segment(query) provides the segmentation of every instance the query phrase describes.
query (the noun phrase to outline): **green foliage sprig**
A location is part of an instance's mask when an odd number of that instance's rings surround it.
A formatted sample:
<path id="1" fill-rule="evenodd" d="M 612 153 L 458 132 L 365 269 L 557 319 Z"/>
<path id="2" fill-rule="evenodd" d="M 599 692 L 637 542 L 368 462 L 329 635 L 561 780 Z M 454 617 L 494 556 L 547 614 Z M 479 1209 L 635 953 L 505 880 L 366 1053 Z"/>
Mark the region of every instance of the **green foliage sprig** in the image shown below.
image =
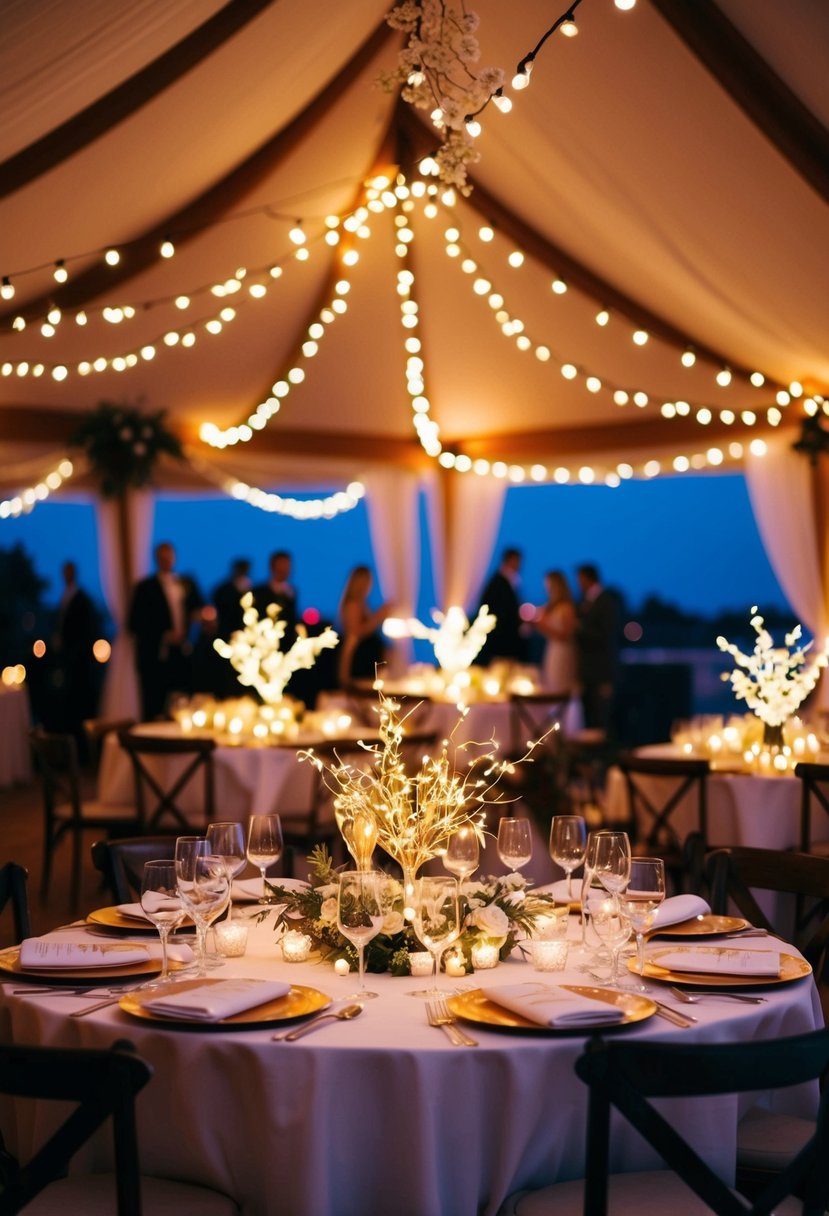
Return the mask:
<path id="1" fill-rule="evenodd" d="M 164 425 L 165 411 L 145 413 L 136 407 L 101 402 L 69 438 L 69 445 L 83 449 L 94 473 L 99 477 L 102 494 L 106 497 L 119 497 L 130 487 L 139 488 L 151 483 L 155 467 L 162 453 L 182 462 L 185 458 L 179 439 Z"/>

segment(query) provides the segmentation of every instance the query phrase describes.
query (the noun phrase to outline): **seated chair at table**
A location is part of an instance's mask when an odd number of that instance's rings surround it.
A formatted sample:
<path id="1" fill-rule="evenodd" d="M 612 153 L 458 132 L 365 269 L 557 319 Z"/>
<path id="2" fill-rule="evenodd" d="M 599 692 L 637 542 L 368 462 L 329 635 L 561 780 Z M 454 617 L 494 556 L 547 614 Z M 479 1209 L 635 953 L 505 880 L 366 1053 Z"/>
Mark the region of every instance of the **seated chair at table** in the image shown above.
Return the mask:
<path id="1" fill-rule="evenodd" d="M 91 853 L 94 866 L 102 874 L 104 883 L 117 904 L 126 904 L 140 899 L 144 865 L 147 861 L 174 859 L 176 837 L 171 834 L 163 836 L 140 836 L 96 841 L 92 846 Z"/>
<path id="2" fill-rule="evenodd" d="M 829 1126 L 829 1111 L 826 1095 L 802 1152 L 780 1173 L 775 1175 L 754 1205 L 739 1201 L 730 1187 L 720 1179 L 671 1125 L 670 1116 L 657 1110 L 649 1099 L 689 1098 L 780 1089 L 818 1080 L 829 1065 L 829 1029 L 799 1036 L 758 1042 L 693 1045 L 593 1039 L 576 1063 L 576 1073 L 590 1088 L 587 1124 L 587 1154 L 584 1180 L 564 1182 L 541 1190 L 518 1193 L 505 1202 L 499 1216 L 682 1216 L 738 1216 L 764 1216 L 773 1210 L 779 1216 L 823 1216 L 829 1199 L 829 1157 L 825 1149 Z M 667 1168 L 642 1172 L 609 1174 L 610 1119 L 614 1107 L 661 1156 Z M 701 1124 L 705 1118 L 705 1105 L 699 1102 Z M 796 1191 L 806 1202 L 790 1197 Z"/>
<path id="3" fill-rule="evenodd" d="M 14 932 L 14 942 L 19 943 L 31 934 L 31 928 L 27 887 L 28 873 L 24 867 L 14 862 L 10 862 L 0 867 L 0 912 L 3 912 L 7 905 L 11 904 Z"/>
<path id="4" fill-rule="evenodd" d="M 118 734 L 119 745 L 127 752 L 132 765 L 140 831 L 190 833 L 196 829 L 203 830 L 214 817 L 214 777 L 213 754 L 217 745 L 212 738 L 190 736 L 179 738 L 146 734 L 122 729 Z M 185 812 L 183 796 L 195 796 L 197 813 L 191 820 Z"/>
<path id="5" fill-rule="evenodd" d="M 682 890 L 684 866 L 684 840 L 690 832 L 697 832 L 707 845 L 707 780 L 710 772 L 708 761 L 700 759 L 670 759 L 643 757 L 631 751 L 618 756 L 617 763 L 624 779 L 628 797 L 629 825 L 633 855 L 638 856 L 655 856 L 664 859 L 666 872 L 673 882 L 676 890 Z M 678 826 L 681 818 L 684 826 Z"/>

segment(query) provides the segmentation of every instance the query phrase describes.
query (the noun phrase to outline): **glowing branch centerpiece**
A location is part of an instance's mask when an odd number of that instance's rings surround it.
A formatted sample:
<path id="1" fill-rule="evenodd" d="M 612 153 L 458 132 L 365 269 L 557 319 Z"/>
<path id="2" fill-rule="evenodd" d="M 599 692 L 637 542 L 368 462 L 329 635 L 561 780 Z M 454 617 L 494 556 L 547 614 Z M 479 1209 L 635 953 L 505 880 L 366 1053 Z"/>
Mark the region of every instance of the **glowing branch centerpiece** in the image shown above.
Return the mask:
<path id="1" fill-rule="evenodd" d="M 802 632 L 799 624 L 785 636 L 783 648 L 776 646 L 755 606 L 750 622 L 757 636 L 752 654 L 747 654 L 721 636 L 717 638 L 718 648 L 734 657 L 735 669 L 722 675 L 724 681 L 730 682 L 736 697 L 744 701 L 764 725 L 764 743 L 769 746 L 782 746 L 782 727 L 815 687 L 823 669 L 827 666 L 829 643 L 807 663 L 807 652 L 813 643 L 799 644 Z"/>
<path id="2" fill-rule="evenodd" d="M 229 660 L 238 674 L 239 683 L 255 690 L 266 704 L 275 705 L 282 699 L 285 685 L 296 670 L 312 668 L 321 650 L 334 648 L 340 642 L 337 633 L 329 626 L 317 637 L 308 637 L 303 625 L 296 626 L 297 638 L 287 651 L 281 649 L 287 627 L 285 621 L 279 618 L 280 608 L 275 604 L 269 605 L 265 616 L 261 617 L 254 606 L 252 593 L 247 592 L 240 601 L 244 611 L 243 620 L 244 628 L 232 634 L 229 642 L 219 639 L 214 639 L 214 647 L 221 656 Z"/>
<path id="3" fill-rule="evenodd" d="M 450 682 L 459 672 L 468 670 L 483 646 L 487 635 L 495 626 L 496 618 L 483 604 L 471 625 L 462 607 L 450 606 L 445 614 L 436 611 L 432 614 L 436 626 L 428 626 L 415 618 L 386 620 L 383 631 L 391 638 L 411 637 L 428 641 L 433 645 L 436 660 L 441 670 Z"/>

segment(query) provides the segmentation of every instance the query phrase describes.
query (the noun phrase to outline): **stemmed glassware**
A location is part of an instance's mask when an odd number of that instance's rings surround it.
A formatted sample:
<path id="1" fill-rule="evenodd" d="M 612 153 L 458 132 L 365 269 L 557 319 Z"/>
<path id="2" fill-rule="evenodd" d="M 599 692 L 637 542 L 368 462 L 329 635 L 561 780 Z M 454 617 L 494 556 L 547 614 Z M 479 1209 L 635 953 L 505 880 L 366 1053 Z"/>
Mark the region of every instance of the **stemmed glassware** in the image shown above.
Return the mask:
<path id="1" fill-rule="evenodd" d="M 626 832 L 613 830 L 603 830 L 596 833 L 595 858 L 595 873 L 605 890 L 612 894 L 619 895 L 627 886 L 630 878 L 631 858 L 630 840 Z"/>
<path id="2" fill-rule="evenodd" d="M 591 952 L 587 942 L 587 929 L 588 919 L 601 891 L 608 890 L 601 882 L 601 877 L 598 871 L 599 860 L 606 866 L 617 851 L 620 857 L 624 856 L 624 843 L 620 841 L 615 845 L 609 841 L 605 841 L 605 837 L 625 836 L 626 834 L 604 829 L 590 831 L 587 840 L 580 901 L 581 909 L 581 940 L 578 949 L 584 956 Z"/>
<path id="3" fill-rule="evenodd" d="M 185 912 L 177 887 L 176 866 L 174 860 L 152 860 L 144 863 L 141 892 L 141 907 L 145 914 L 158 930 L 161 942 L 162 958 L 162 967 L 160 975 L 141 987 L 153 987 L 163 984 L 169 979 L 168 952 L 168 936 L 183 920 Z"/>
<path id="4" fill-rule="evenodd" d="M 266 896 L 266 870 L 281 858 L 284 846 L 280 816 L 276 814 L 250 816 L 248 823 L 246 855 L 248 860 L 259 869 L 262 877 L 262 895 L 258 902 L 262 904 L 270 904 L 271 900 Z"/>
<path id="5" fill-rule="evenodd" d="M 413 992 L 409 995 L 433 998 L 442 996 L 438 981 L 442 954 L 460 935 L 461 927 L 457 880 L 450 878 L 429 876 L 419 879 L 416 885 L 414 929 L 419 940 L 433 957 L 433 981 L 430 989 Z"/>
<path id="6" fill-rule="evenodd" d="M 636 937 L 637 953 L 637 971 L 640 977 L 644 977 L 645 967 L 644 934 L 652 927 L 659 907 L 665 897 L 666 890 L 664 861 L 658 858 L 633 858 L 631 862 L 630 880 L 622 901 L 623 908 L 629 919 Z M 640 981 L 630 986 L 639 991 L 647 991 L 646 985 Z"/>
<path id="7" fill-rule="evenodd" d="M 599 938 L 609 950 L 611 961 L 611 972 L 608 984 L 614 988 L 619 988 L 618 972 L 619 956 L 622 946 L 629 940 L 631 929 L 631 921 L 626 911 L 623 899 L 617 894 L 608 894 L 606 898 L 596 903 L 591 910 L 593 928 Z"/>
<path id="8" fill-rule="evenodd" d="M 498 855 L 503 864 L 514 872 L 528 864 L 532 856 L 532 843 L 529 819 L 523 818 L 515 818 L 505 817 L 499 821 L 497 840 Z"/>
<path id="9" fill-rule="evenodd" d="M 197 943 L 196 975 L 200 978 L 206 976 L 206 940 L 209 926 L 226 907 L 229 896 L 229 881 L 224 858 L 210 853 L 210 847 L 205 837 L 179 837 L 176 842 L 175 855 L 176 881 L 177 889 L 187 911 L 196 925 Z"/>
<path id="10" fill-rule="evenodd" d="M 577 815 L 557 815 L 552 818 L 549 847 L 551 859 L 567 873 L 567 901 L 572 901 L 572 872 L 584 862 L 587 842 L 587 829 L 584 817 Z"/>
<path id="11" fill-rule="evenodd" d="M 340 933 L 349 940 L 356 949 L 358 957 L 359 991 L 344 999 L 364 1000 L 374 998 L 379 994 L 365 989 L 364 974 L 364 954 L 366 945 L 378 935 L 383 925 L 387 911 L 384 898 L 384 876 L 374 871 L 347 871 L 340 874 L 337 903 L 337 926 Z"/>
<path id="12" fill-rule="evenodd" d="M 206 837 L 213 854 L 221 856 L 225 863 L 231 888 L 233 879 L 244 869 L 246 862 L 246 843 L 242 825 L 238 822 L 215 822 L 208 825 Z M 228 897 L 226 921 L 232 920 L 232 893 Z"/>
<path id="13" fill-rule="evenodd" d="M 443 860 L 444 868 L 457 877 L 459 884 L 463 883 L 475 872 L 479 864 L 479 840 L 473 827 L 463 826 L 450 837 Z"/>

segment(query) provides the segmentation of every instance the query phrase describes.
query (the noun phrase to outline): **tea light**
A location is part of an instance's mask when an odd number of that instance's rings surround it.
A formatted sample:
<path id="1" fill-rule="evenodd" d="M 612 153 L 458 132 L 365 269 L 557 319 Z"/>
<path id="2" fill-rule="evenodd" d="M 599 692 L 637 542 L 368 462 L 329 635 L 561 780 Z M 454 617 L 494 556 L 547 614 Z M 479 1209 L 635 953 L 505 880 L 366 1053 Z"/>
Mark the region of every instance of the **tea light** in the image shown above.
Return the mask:
<path id="1" fill-rule="evenodd" d="M 549 915 L 540 915 L 535 918 L 534 938 L 546 940 L 566 938 L 568 926 L 568 914 L 555 914 Z M 574 893 L 578 887 L 574 886 Z"/>
<path id="2" fill-rule="evenodd" d="M 533 964 L 536 971 L 554 971 L 563 970 L 566 964 L 568 949 L 568 944 L 565 940 L 533 939 L 530 944 Z"/>
<path id="3" fill-rule="evenodd" d="M 310 954 L 312 946 L 312 940 L 308 935 L 296 930 L 292 930 L 285 933 L 282 938 L 282 950 L 283 960 L 287 962 L 299 962 L 306 961 Z"/>
<path id="4" fill-rule="evenodd" d="M 410 974 L 413 976 L 430 976 L 433 968 L 433 960 L 431 954 L 427 951 L 423 952 L 414 952 L 409 954 L 409 960 Z"/>
<path id="5" fill-rule="evenodd" d="M 343 958 L 338 958 L 334 964 L 334 970 L 337 975 L 342 976 L 348 975 L 350 971 L 350 966 L 348 960 Z"/>
<path id="6" fill-rule="evenodd" d="M 453 952 L 446 956 L 444 964 L 444 968 L 446 975 L 458 978 L 466 975 L 466 964 L 463 955 Z"/>
<path id="7" fill-rule="evenodd" d="M 214 926 L 216 944 L 219 954 L 225 957 L 239 957 L 245 954 L 246 950 L 248 934 L 248 925 L 235 921 L 229 922 L 225 921 Z"/>
<path id="8" fill-rule="evenodd" d="M 473 943 L 471 950 L 471 959 L 474 970 L 490 969 L 496 967 L 499 961 L 499 947 L 486 940 Z"/>

